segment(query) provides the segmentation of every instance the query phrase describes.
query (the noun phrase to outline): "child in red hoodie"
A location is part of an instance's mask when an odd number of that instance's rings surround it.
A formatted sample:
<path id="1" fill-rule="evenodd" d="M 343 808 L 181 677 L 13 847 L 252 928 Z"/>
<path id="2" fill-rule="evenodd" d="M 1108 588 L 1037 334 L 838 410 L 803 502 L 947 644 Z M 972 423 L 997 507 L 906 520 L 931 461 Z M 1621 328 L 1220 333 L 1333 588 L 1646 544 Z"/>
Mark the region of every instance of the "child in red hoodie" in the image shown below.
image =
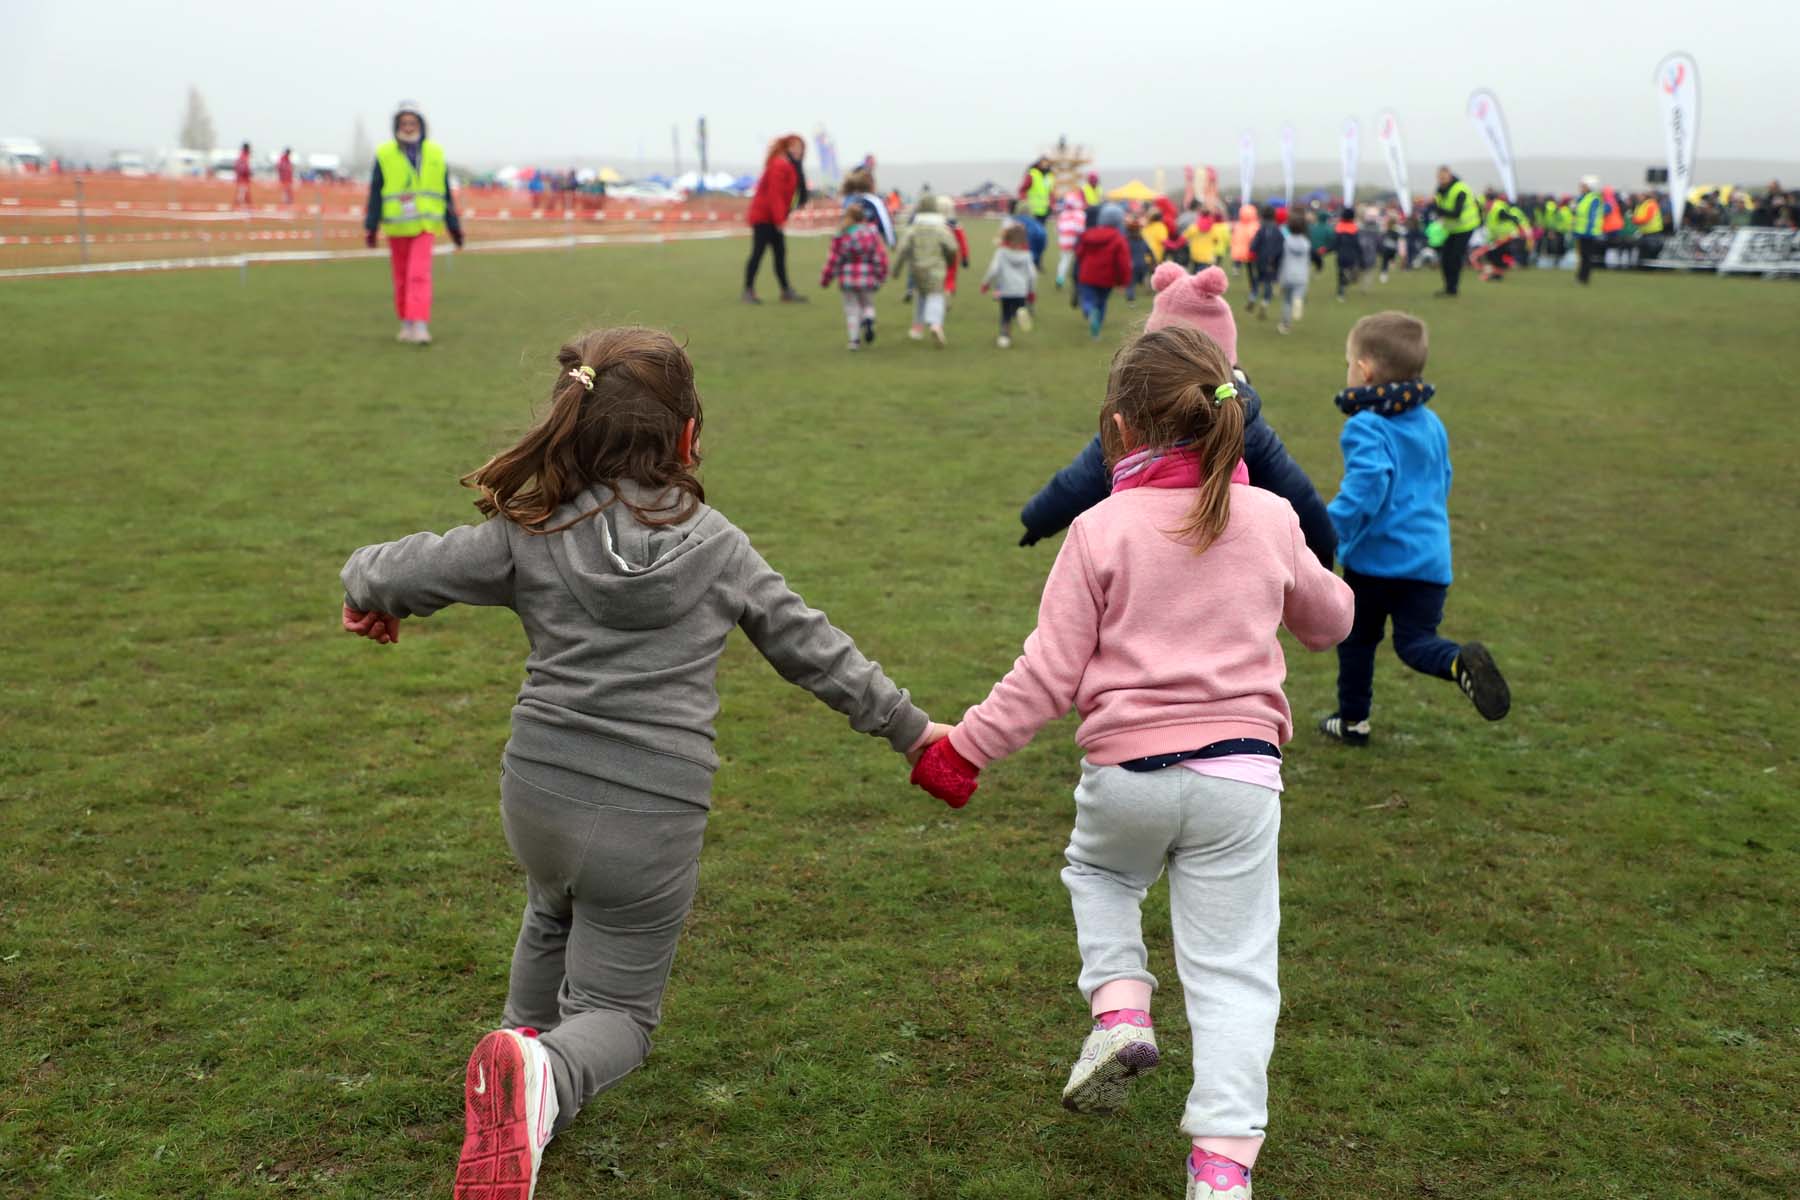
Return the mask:
<path id="1" fill-rule="evenodd" d="M 1281 998 L 1276 983 L 1281 752 L 1292 731 L 1279 629 L 1286 627 L 1309 650 L 1326 650 L 1350 632 L 1355 601 L 1349 587 L 1308 551 L 1295 511 L 1283 498 L 1248 486 L 1242 463 L 1246 409 L 1220 344 L 1183 324 L 1139 335 L 1115 356 L 1101 421 L 1113 495 L 1075 519 L 1045 584 L 1036 627 L 1009 674 L 917 763 L 913 780 L 954 806 L 968 800 L 981 767 L 1023 748 L 1041 727 L 1074 707 L 1082 719 L 1075 736 L 1085 753 L 1063 881 L 1071 896 L 1082 967 L 1079 984 L 1095 1020 L 1062 1095 L 1065 1108 L 1106 1113 L 1122 1106 L 1133 1077 L 1157 1065 L 1159 1054 L 1149 1012 L 1156 979 L 1149 971 L 1140 910 L 1146 891 L 1167 871 L 1176 962 L 1193 1042 L 1193 1080 L 1181 1126 L 1190 1140 L 1188 1197 L 1244 1200 L 1267 1122 L 1267 1071 Z"/>
<path id="2" fill-rule="evenodd" d="M 1075 247 L 1076 269 L 1079 300 L 1093 339 L 1098 340 L 1104 320 L 1107 304 L 1112 288 L 1131 284 L 1132 267 L 1128 245 L 1123 231 L 1124 211 L 1116 202 L 1101 205 L 1097 224 L 1083 232 Z"/>

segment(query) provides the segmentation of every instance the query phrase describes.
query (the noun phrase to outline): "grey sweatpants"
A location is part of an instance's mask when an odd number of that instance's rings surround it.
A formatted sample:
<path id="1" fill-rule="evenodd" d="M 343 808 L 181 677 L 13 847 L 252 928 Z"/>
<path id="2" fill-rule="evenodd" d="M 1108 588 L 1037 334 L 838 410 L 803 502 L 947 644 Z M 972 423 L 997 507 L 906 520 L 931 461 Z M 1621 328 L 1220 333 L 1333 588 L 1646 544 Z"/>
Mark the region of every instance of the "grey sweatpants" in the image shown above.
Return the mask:
<path id="1" fill-rule="evenodd" d="M 527 874 L 526 904 L 513 958 L 503 1027 L 536 1027 L 552 1064 L 559 1106 L 559 1132 L 591 1098 L 639 1066 L 649 1053 L 677 940 L 694 898 L 707 811 L 701 807 L 508 755 L 503 762 L 500 811 L 508 843 Z"/>
<path id="2" fill-rule="evenodd" d="M 1168 869 L 1176 963 L 1193 1040 L 1194 1079 L 1181 1126 L 1190 1137 L 1261 1137 L 1267 1124 L 1267 1071 L 1279 1006 L 1277 978 L 1279 793 L 1271 789 L 1201 775 L 1179 765 L 1144 774 L 1084 763 L 1076 798 L 1076 820 L 1062 877 L 1071 897 L 1082 964 L 1079 987 L 1086 998 L 1108 981 L 1129 979 L 1157 985 L 1147 966 L 1140 907 L 1148 888 Z"/>

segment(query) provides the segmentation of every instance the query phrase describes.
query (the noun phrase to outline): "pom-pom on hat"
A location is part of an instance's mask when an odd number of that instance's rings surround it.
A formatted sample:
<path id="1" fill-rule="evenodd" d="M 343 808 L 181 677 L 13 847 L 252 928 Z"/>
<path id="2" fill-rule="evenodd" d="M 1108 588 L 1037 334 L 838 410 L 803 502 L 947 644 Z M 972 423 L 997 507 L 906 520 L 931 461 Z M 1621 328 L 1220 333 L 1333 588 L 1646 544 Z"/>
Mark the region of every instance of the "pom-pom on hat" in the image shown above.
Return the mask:
<path id="1" fill-rule="evenodd" d="M 1183 325 L 1209 335 L 1221 346 L 1230 364 L 1237 365 L 1237 329 L 1230 304 L 1222 299 L 1230 281 L 1222 269 L 1212 265 L 1191 276 L 1177 263 L 1162 263 L 1152 276 L 1151 285 L 1155 295 L 1152 313 L 1146 323 L 1146 330 L 1153 331 L 1172 325 Z"/>

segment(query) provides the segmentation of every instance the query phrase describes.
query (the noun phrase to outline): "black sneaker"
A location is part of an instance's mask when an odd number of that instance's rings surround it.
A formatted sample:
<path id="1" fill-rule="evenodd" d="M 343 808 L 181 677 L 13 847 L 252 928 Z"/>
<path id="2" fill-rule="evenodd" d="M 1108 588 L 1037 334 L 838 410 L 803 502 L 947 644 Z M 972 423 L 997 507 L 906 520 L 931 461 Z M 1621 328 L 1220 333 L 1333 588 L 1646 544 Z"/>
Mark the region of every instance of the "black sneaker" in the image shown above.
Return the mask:
<path id="1" fill-rule="evenodd" d="M 873 318 L 865 318 L 862 322 L 862 341 L 866 344 L 871 345 L 875 342 L 876 336 L 875 322 Z"/>
<path id="2" fill-rule="evenodd" d="M 1347 745 L 1360 746 L 1367 745 L 1370 739 L 1371 727 L 1367 719 L 1356 722 L 1345 722 L 1339 714 L 1335 713 L 1319 721 L 1318 730 L 1326 736 Z"/>
<path id="3" fill-rule="evenodd" d="M 1480 642 L 1471 642 L 1461 646 L 1453 667 L 1455 681 L 1483 717 L 1491 721 L 1502 719 L 1510 710 L 1510 690 L 1490 652 Z"/>

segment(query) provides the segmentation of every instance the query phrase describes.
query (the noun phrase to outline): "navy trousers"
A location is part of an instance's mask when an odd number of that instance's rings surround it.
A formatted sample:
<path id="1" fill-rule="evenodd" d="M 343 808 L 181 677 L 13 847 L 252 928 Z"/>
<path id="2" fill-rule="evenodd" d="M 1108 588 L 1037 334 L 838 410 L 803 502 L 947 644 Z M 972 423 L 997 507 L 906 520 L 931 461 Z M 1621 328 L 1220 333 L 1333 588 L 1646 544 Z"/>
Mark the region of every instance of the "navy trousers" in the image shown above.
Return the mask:
<path id="1" fill-rule="evenodd" d="M 1452 666 L 1461 646 L 1438 635 L 1448 586 L 1419 581 L 1363 575 L 1346 567 L 1343 574 L 1355 597 L 1355 613 L 1351 634 L 1337 647 L 1339 659 L 1338 695 L 1339 715 L 1347 722 L 1362 721 L 1370 716 L 1375 657 L 1390 617 L 1393 624 L 1395 652 L 1406 665 L 1424 674 L 1453 680 Z"/>

